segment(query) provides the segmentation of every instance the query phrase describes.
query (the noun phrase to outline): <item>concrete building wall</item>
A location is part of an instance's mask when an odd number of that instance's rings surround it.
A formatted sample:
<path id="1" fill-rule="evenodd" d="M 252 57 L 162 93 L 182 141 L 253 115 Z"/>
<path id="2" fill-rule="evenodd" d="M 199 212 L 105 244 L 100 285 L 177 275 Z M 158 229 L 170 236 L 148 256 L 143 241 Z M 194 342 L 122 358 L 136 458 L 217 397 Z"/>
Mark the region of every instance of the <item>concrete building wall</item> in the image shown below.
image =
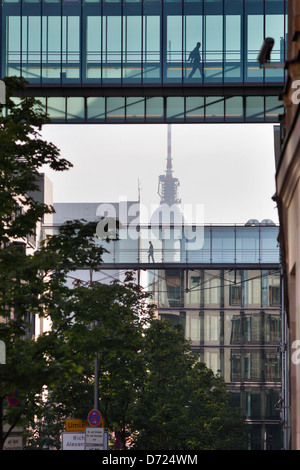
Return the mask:
<path id="1" fill-rule="evenodd" d="M 283 139 L 281 147 L 281 152 L 276 171 L 276 187 L 279 215 L 281 228 L 280 233 L 280 239 L 282 250 L 282 257 L 287 298 L 287 311 L 290 334 L 290 358 L 291 404 L 290 414 L 291 418 L 291 449 L 300 450 L 300 364 L 295 363 L 293 356 L 295 341 L 300 340 L 300 107 L 299 103 L 300 93 L 298 93 L 300 76 L 300 0 L 288 0 L 288 22 L 289 26 L 286 69 L 287 69 L 287 78 L 283 96 L 283 100 L 285 108 L 285 115 L 283 123 Z"/>

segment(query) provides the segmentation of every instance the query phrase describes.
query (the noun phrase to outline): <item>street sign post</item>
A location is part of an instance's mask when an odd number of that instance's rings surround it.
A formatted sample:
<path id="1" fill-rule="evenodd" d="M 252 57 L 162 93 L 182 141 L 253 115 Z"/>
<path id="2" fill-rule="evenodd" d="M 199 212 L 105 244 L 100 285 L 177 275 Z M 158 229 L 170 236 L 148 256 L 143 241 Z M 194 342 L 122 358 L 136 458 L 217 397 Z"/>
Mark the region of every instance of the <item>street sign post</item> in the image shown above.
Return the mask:
<path id="1" fill-rule="evenodd" d="M 96 427 L 87 427 L 85 430 L 85 450 L 103 450 L 106 448 L 104 447 L 105 441 L 105 430 L 104 428 Z"/>
<path id="2" fill-rule="evenodd" d="M 63 432 L 62 435 L 62 450 L 85 450 L 85 433 L 83 432 L 69 433 L 71 432 Z"/>
<path id="3" fill-rule="evenodd" d="M 23 438 L 22 436 L 18 436 L 12 435 L 7 438 L 4 444 L 3 450 L 22 450 L 23 448 Z"/>
<path id="4" fill-rule="evenodd" d="M 5 341 L 0 340 L 0 364 L 6 364 L 6 346 L 4 342 Z M 0 104 L 1 102 L 1 97 L 0 99 Z"/>
<path id="5" fill-rule="evenodd" d="M 88 425 L 86 421 L 79 419 L 66 419 L 65 422 L 65 432 L 84 432 L 87 425 Z"/>
<path id="6" fill-rule="evenodd" d="M 12 406 L 17 406 L 19 403 L 19 397 L 18 399 L 19 394 L 17 390 L 16 392 L 9 393 L 7 396 L 8 403 Z"/>
<path id="7" fill-rule="evenodd" d="M 98 410 L 94 409 L 95 410 L 91 410 L 88 415 L 88 422 L 91 427 L 96 427 L 100 425 L 102 419 L 102 415 L 101 414 Z"/>

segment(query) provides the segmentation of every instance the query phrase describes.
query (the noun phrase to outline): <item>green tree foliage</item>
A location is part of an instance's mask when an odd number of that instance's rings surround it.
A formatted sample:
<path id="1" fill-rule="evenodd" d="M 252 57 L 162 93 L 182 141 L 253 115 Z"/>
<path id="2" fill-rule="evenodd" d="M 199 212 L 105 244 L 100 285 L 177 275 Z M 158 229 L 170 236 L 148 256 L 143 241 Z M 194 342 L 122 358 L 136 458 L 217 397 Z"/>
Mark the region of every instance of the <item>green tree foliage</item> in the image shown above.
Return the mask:
<path id="1" fill-rule="evenodd" d="M 17 425 L 28 429 L 28 448 L 59 448 L 65 418 L 85 418 L 94 405 L 95 378 L 94 365 L 97 352 L 99 380 L 95 385 L 99 390 L 99 407 L 109 432 L 120 431 L 123 448 L 163 450 L 234 449 L 243 448 L 243 424 L 238 411 L 232 410 L 223 380 L 199 363 L 179 328 L 172 328 L 167 322 L 154 321 L 146 301 L 147 297 L 128 272 L 125 281 L 102 284 L 91 278 L 86 284 L 76 279 L 71 287 L 69 279 L 79 269 L 100 270 L 104 248 L 95 238 L 96 224 L 77 220 L 66 223 L 52 236 L 43 241 L 36 251 L 28 255 L 24 249 L 24 239 L 34 233 L 37 222 L 53 209 L 37 201 L 31 194 L 38 189 L 37 180 L 41 168 L 45 166 L 58 171 L 67 170 L 72 165 L 60 157 L 58 149 L 41 138 L 40 129 L 47 121 L 43 109 L 35 99 L 22 98 L 16 102 L 10 98 L 17 88 L 21 94 L 25 84 L 22 80 L 7 79 L 7 111 L 0 118 L 0 338 L 6 343 L 7 363 L 0 366 L 0 449 L 9 434 L 2 431 L 4 422 L 8 423 L 11 430 Z M 30 329 L 30 320 L 34 315 L 48 317 L 52 329 L 34 338 Z M 19 392 L 19 405 L 13 408 L 7 404 L 7 395 L 15 391 Z"/>
<path id="2" fill-rule="evenodd" d="M 68 353 L 80 368 L 78 373 L 70 375 L 63 383 L 59 382 L 52 387 L 48 399 L 48 410 L 52 409 L 52 422 L 57 418 L 59 432 L 63 431 L 63 424 L 66 418 L 74 418 L 86 420 L 89 411 L 94 408 L 94 375 L 95 353 L 98 353 L 98 371 L 99 409 L 105 421 L 105 427 L 112 432 L 116 429 L 121 431 L 123 439 L 122 447 L 125 448 L 128 435 L 128 424 L 130 420 L 129 408 L 136 400 L 144 378 L 143 358 L 144 338 L 143 334 L 145 323 L 149 317 L 144 295 L 128 273 L 128 278 L 123 282 L 113 282 L 107 285 L 92 281 L 88 283 L 75 282 L 65 306 L 59 305 L 60 312 L 50 312 L 53 319 L 52 331 L 48 334 L 54 336 L 58 343 L 53 354 L 58 357 L 57 350 L 62 346 L 64 350 L 63 357 L 65 363 Z M 31 446 L 44 444 L 40 437 L 45 435 L 49 420 L 40 431 L 39 439 L 31 439 Z M 51 446 L 56 447 L 54 438 Z"/>
<path id="3" fill-rule="evenodd" d="M 7 364 L 0 366 L 0 449 L 9 434 L 2 431 L 4 422 L 9 423 L 10 431 L 17 425 L 27 427 L 39 418 L 39 434 L 50 435 L 43 440 L 42 445 L 57 447 L 57 438 L 53 426 L 61 429 L 64 418 L 74 416 L 85 419 L 93 403 L 93 367 L 95 352 L 99 354 L 101 375 L 103 384 L 110 377 L 109 391 L 102 403 L 105 411 L 110 408 L 107 418 L 108 425 L 119 428 L 125 422 L 124 411 L 118 405 L 113 412 L 116 401 L 110 398 L 117 395 L 123 403 L 128 402 L 138 380 L 137 353 L 141 348 L 141 331 L 145 309 L 143 302 L 144 297 L 128 275 L 125 283 L 100 284 L 96 282 L 68 284 L 69 276 L 79 269 L 100 270 L 104 250 L 99 242 L 95 244 L 96 224 L 78 220 L 67 222 L 54 235 L 42 242 L 38 249 L 29 255 L 24 248 L 27 236 L 34 234 L 37 222 L 47 213 L 53 212 L 53 208 L 37 201 L 32 194 L 38 190 L 39 171 L 45 166 L 58 171 L 67 170 L 72 164 L 59 156 L 59 151 L 53 144 L 45 142 L 40 136 L 40 131 L 47 119 L 38 101 L 30 98 L 11 99 L 16 90 L 20 95 L 26 84 L 22 79 L 10 78 L 6 81 L 7 91 L 7 105 L 0 122 L 0 247 L 0 339 L 6 343 Z M 30 321 L 35 315 L 47 317 L 51 323 L 51 330 L 34 338 L 30 329 Z M 7 406 L 7 395 L 16 391 L 19 397 L 19 405 L 15 407 Z M 54 404 L 55 417 L 45 403 L 45 399 Z M 49 433 L 50 422 L 52 429 Z"/>
<path id="4" fill-rule="evenodd" d="M 0 449 L 14 426 L 26 426 L 33 417 L 42 417 L 44 409 L 42 399 L 45 389 L 49 390 L 60 382 L 64 382 L 77 374 L 81 378 L 82 365 L 72 347 L 72 341 L 65 341 L 60 331 L 71 329 L 73 298 L 76 292 L 67 287 L 66 281 L 69 272 L 75 269 L 88 266 L 97 268 L 101 265 L 103 249 L 100 244 L 95 244 L 96 223 L 86 223 L 82 221 L 75 221 L 65 224 L 58 233 L 41 244 L 35 252 L 27 253 L 27 236 L 34 235 L 37 224 L 45 214 L 53 212 L 53 208 L 46 205 L 33 196 L 39 189 L 38 182 L 41 169 L 47 167 L 57 171 L 64 171 L 71 167 L 71 163 L 60 157 L 59 151 L 54 145 L 43 140 L 40 135 L 42 125 L 48 122 L 43 109 L 37 100 L 30 98 L 11 99 L 14 92 L 21 93 L 26 84 L 23 80 L 15 78 L 5 79 L 7 90 L 7 103 L 0 119 L 0 314 L 0 338 L 6 344 L 6 364 L 0 366 Z M 35 338 L 31 329 L 32 320 L 35 316 L 46 316 L 56 328 Z M 8 405 L 7 395 L 18 391 L 19 405 L 14 407 Z M 6 421 L 9 425 L 9 431 L 4 434 L 3 425 Z M 73 337 L 77 336 L 74 330 Z"/>
<path id="5" fill-rule="evenodd" d="M 138 401 L 135 406 L 133 422 L 137 431 L 136 436 L 136 448 L 145 450 L 207 450 L 244 449 L 246 444 L 246 438 L 245 425 L 239 410 L 233 409 L 230 403 L 230 398 L 222 378 L 213 374 L 213 372 L 200 362 L 196 354 L 191 351 L 189 344 L 184 338 L 181 326 L 174 328 L 166 321 L 152 321 L 146 333 L 146 346 L 145 359 L 147 366 L 147 372 L 144 385 Z"/>
<path id="6" fill-rule="evenodd" d="M 39 172 L 44 165 L 56 171 L 65 171 L 72 165 L 67 160 L 60 158 L 58 149 L 52 144 L 41 139 L 40 133 L 42 126 L 47 120 L 43 109 L 38 101 L 32 98 L 21 98 L 17 101 L 11 98 L 17 89 L 21 94 L 26 85 L 23 80 L 15 78 L 5 79 L 7 92 L 6 106 L 1 106 L 0 127 L 0 300 L 0 338 L 5 342 L 6 348 L 7 364 L 0 366 L 0 448 L 2 448 L 6 436 L 3 432 L 4 412 L 6 421 L 13 427 L 26 421 L 26 414 L 31 414 L 36 407 L 39 395 L 43 389 L 44 385 L 51 382 L 55 374 L 40 346 L 39 342 L 32 340 L 28 329 L 29 321 L 34 315 L 43 313 L 44 308 L 41 298 L 46 290 L 40 266 L 35 256 L 27 256 L 25 248 L 27 237 L 34 234 L 37 222 L 47 213 L 51 213 L 53 209 L 34 199 L 31 194 L 38 189 L 38 180 Z M 7 394 L 19 391 L 20 404 L 16 407 L 7 407 Z"/>

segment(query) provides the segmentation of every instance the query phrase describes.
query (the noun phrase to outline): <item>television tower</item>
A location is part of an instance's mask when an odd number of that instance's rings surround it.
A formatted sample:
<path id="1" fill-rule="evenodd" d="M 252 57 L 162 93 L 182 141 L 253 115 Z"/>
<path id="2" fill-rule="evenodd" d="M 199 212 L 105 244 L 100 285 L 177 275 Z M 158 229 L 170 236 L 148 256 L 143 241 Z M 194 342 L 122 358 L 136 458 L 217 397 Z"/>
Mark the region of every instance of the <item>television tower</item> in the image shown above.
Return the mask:
<path id="1" fill-rule="evenodd" d="M 173 177 L 172 159 L 171 148 L 171 126 L 169 123 L 168 128 L 168 143 L 167 162 L 166 171 L 165 175 L 160 175 L 159 178 L 158 189 L 158 193 L 160 197 L 160 204 L 166 204 L 169 206 L 176 204 L 180 204 L 181 200 L 179 199 L 178 194 L 179 180 Z"/>

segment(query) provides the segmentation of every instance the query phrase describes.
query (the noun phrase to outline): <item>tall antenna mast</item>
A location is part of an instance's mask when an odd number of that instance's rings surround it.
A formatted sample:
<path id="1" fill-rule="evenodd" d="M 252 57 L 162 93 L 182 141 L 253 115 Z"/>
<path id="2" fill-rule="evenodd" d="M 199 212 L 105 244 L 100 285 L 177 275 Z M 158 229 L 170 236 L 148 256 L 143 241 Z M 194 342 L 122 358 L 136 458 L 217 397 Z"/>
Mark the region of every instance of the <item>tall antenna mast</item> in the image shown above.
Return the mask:
<path id="1" fill-rule="evenodd" d="M 138 179 L 138 201 L 140 204 L 141 189 L 139 177 Z"/>
<path id="2" fill-rule="evenodd" d="M 172 164 L 172 160 L 171 141 L 171 126 L 172 125 L 168 124 L 168 147 L 167 160 L 166 177 L 167 177 L 171 178 L 173 173 Z"/>
<path id="3" fill-rule="evenodd" d="M 158 193 L 161 199 L 160 204 L 166 204 L 170 206 L 174 204 L 180 204 L 181 200 L 178 197 L 178 189 L 179 183 L 178 179 L 173 177 L 172 159 L 171 144 L 171 126 L 169 123 L 168 128 L 168 143 L 167 160 L 166 175 L 159 175 L 159 180 Z"/>

